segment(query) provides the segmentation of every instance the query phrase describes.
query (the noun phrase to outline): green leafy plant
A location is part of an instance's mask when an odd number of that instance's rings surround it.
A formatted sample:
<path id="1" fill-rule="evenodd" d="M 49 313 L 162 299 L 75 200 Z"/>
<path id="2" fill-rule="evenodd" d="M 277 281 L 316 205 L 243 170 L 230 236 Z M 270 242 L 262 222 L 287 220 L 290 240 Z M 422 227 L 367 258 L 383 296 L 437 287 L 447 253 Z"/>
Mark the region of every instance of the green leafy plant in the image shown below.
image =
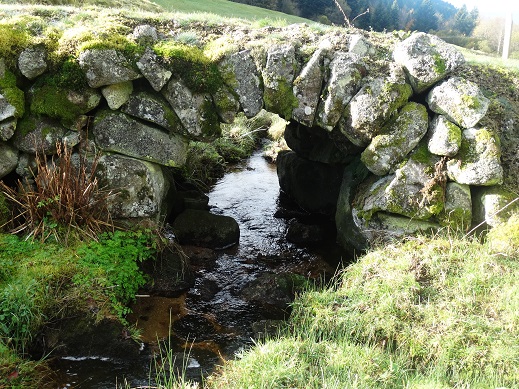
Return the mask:
<path id="1" fill-rule="evenodd" d="M 96 295 L 93 299 L 108 299 L 109 305 L 108 310 L 112 310 L 124 323 L 124 316 L 130 311 L 126 304 L 131 302 L 139 288 L 145 284 L 146 278 L 144 274 L 139 268 L 139 263 L 153 257 L 157 249 L 157 243 L 152 237 L 150 232 L 131 232 L 115 231 L 115 232 L 101 234 L 98 241 L 81 247 L 77 250 L 79 271 L 73 278 L 74 285 L 85 286 L 87 290 Z"/>

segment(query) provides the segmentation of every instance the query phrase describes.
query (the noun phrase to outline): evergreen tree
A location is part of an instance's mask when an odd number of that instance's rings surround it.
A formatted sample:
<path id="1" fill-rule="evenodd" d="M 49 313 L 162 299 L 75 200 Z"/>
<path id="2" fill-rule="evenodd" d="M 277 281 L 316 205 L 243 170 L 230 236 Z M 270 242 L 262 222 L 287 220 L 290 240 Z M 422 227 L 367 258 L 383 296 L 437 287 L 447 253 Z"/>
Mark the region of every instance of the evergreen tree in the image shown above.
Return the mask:
<path id="1" fill-rule="evenodd" d="M 438 20 L 434 9 L 430 0 L 423 0 L 420 5 L 416 10 L 414 14 L 414 22 L 413 29 L 420 31 L 427 32 L 438 29 Z"/>

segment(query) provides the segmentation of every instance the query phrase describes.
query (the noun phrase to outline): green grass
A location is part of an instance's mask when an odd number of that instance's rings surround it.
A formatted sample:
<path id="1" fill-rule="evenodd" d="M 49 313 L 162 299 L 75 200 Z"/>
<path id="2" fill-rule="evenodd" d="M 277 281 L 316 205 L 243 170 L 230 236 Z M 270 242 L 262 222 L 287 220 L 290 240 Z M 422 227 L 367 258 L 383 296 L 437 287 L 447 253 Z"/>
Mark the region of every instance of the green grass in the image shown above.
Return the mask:
<path id="1" fill-rule="evenodd" d="M 286 24 L 295 23 L 315 23 L 315 22 L 299 17 L 258 7 L 237 3 L 225 0 L 156 0 L 154 1 L 166 10 L 170 12 L 176 12 L 189 14 L 196 13 L 213 14 L 211 15 L 198 15 L 213 18 L 217 15 L 223 18 L 230 18 L 243 19 L 255 21 L 259 21 L 263 19 L 262 23 L 276 23 L 276 21 L 285 21 Z"/>
<path id="2" fill-rule="evenodd" d="M 505 68 L 514 71 L 519 72 L 519 59 L 510 59 L 504 60 L 500 57 L 491 56 L 478 52 L 468 49 L 460 47 L 456 47 L 464 56 L 469 64 L 489 66 L 501 68 Z"/>
<path id="3" fill-rule="evenodd" d="M 473 388 L 519 387 L 519 286 L 517 282 L 519 275 L 519 217 L 513 216 L 507 224 L 495 228 L 484 244 L 475 239 L 457 237 L 447 234 L 434 237 L 420 237 L 374 249 L 339 275 L 333 285 L 323 290 L 310 290 L 297 297 L 288 327 L 278 337 L 258 344 L 235 361 L 229 362 L 207 382 L 210 388 Z"/>

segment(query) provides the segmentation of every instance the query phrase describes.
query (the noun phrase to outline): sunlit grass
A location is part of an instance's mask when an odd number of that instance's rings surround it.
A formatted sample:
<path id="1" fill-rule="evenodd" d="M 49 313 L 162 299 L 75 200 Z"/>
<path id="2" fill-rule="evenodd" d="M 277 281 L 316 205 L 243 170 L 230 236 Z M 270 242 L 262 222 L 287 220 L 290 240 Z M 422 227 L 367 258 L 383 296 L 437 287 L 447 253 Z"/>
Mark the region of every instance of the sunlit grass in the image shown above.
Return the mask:
<path id="1" fill-rule="evenodd" d="M 504 60 L 500 57 L 490 56 L 473 50 L 467 49 L 460 47 L 456 47 L 464 56 L 469 64 L 482 65 L 496 67 L 506 68 L 515 71 L 519 72 L 519 59 L 510 59 Z"/>

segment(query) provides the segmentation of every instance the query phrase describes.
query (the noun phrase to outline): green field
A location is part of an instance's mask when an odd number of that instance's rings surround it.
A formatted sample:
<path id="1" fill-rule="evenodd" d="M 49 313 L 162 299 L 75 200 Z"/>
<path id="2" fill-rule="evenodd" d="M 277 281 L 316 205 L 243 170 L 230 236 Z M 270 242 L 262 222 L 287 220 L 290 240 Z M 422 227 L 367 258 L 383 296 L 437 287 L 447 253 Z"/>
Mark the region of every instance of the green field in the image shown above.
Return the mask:
<path id="1" fill-rule="evenodd" d="M 154 1 L 166 10 L 172 12 L 180 12 L 189 13 L 198 12 L 211 13 L 225 17 L 236 18 L 241 18 L 249 20 L 272 19 L 272 20 L 283 19 L 290 23 L 312 23 L 307 19 L 301 18 L 283 13 L 262 8 L 233 2 L 226 0 L 206 0 L 202 1 L 198 0 L 156 0 Z"/>

